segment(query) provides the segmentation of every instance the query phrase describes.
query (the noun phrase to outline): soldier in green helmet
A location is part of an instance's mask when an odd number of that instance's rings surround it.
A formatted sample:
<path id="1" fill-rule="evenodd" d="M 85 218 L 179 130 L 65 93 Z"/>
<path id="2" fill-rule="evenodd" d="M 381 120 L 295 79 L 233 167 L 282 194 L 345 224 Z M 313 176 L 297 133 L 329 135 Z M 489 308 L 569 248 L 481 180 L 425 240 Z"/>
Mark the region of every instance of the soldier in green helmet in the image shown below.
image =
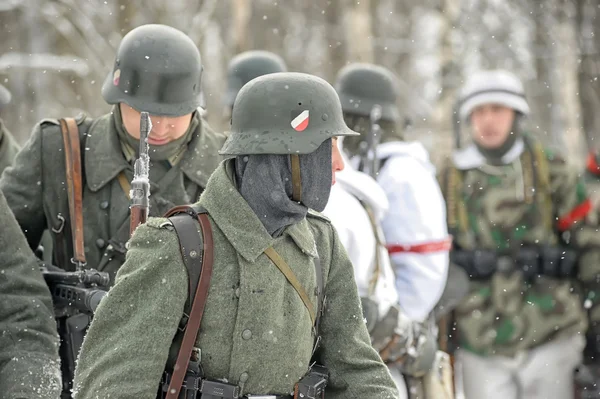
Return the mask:
<path id="1" fill-rule="evenodd" d="M 362 314 L 351 264 L 331 223 L 317 211 L 324 210 L 337 171 L 344 167 L 336 145 L 337 137 L 357 135 L 344 124 L 339 100 L 333 88 L 320 78 L 300 73 L 276 73 L 254 79 L 239 91 L 233 110 L 231 134 L 220 152 L 227 157 L 212 176 L 195 209 L 204 209 L 211 227 L 214 265 L 200 329 L 196 332 L 197 360 L 203 373 L 202 387 L 218 385 L 218 392 L 236 392 L 208 398 L 290 398 L 295 386 L 315 362 L 328 369 L 325 398 L 398 398 L 398 393 L 385 366 L 371 345 Z M 172 219 L 152 218 L 137 229 L 131 240 L 127 259 L 117 276 L 115 285 L 99 307 L 82 349 L 75 382 L 76 398 L 155 398 L 166 365 L 172 363 L 173 343 L 188 295 L 188 277 Z M 185 394 L 199 394 L 189 384 Z"/>
<path id="2" fill-rule="evenodd" d="M 174 206 L 196 201 L 221 159 L 217 152 L 225 140 L 224 135 L 215 133 L 200 116 L 202 64 L 199 50 L 190 38 L 180 31 L 166 25 L 142 25 L 125 35 L 118 48 L 113 69 L 108 75 L 102 87 L 102 94 L 107 103 L 114 105 L 111 112 L 98 118 L 79 115 L 71 125 L 77 127 L 66 141 L 59 119 L 45 119 L 35 126 L 29 139 L 12 167 L 7 169 L 0 180 L 0 187 L 32 249 L 37 249 L 44 231 L 49 231 L 52 238 L 52 265 L 72 272 L 76 267 L 91 268 L 108 273 L 112 279 L 124 261 L 130 228 L 129 194 L 134 162 L 138 155 L 140 131 L 140 112 L 148 112 L 153 123 L 148 137 L 150 164 L 150 215 L 161 215 Z M 85 330 L 80 324 L 77 329 L 61 329 L 62 345 L 61 349 L 62 363 L 66 365 L 64 397 L 69 397 L 70 374 L 74 371 L 74 357 L 66 353 L 77 353 L 77 346 Z M 78 149 L 81 169 L 79 176 L 65 159 L 65 153 L 72 153 Z M 68 186 L 72 183 L 81 190 L 81 205 L 70 206 L 78 202 Z M 82 228 L 71 228 L 73 221 L 81 221 Z M 72 137 L 80 139 L 78 145 Z M 59 325 L 66 324 L 59 318 Z"/>
<path id="3" fill-rule="evenodd" d="M 238 54 L 230 60 L 227 71 L 227 91 L 225 97 L 225 103 L 229 116 L 233 107 L 237 94 L 246 83 L 260 76 L 272 73 L 282 72 L 286 72 L 287 68 L 285 63 L 281 57 L 271 52 L 260 50 L 248 51 Z"/>
<path id="4" fill-rule="evenodd" d="M 84 243 L 87 266 L 114 275 L 125 259 L 125 244 L 129 237 L 129 183 L 133 176 L 133 165 L 139 146 L 140 111 L 151 114 L 153 128 L 149 136 L 151 166 L 150 171 L 151 188 L 150 215 L 160 215 L 175 205 L 196 201 L 221 158 L 217 153 L 225 139 L 224 135 L 215 133 L 200 116 L 202 64 L 199 51 L 190 38 L 174 28 L 162 25 L 145 25 L 134 29 L 123 38 L 118 49 L 113 69 L 108 75 L 102 87 L 102 94 L 107 103 L 115 105 L 110 113 L 95 119 L 80 114 L 76 119 L 80 137 L 83 175 L 83 207 Z M 36 248 L 45 229 L 51 230 L 54 244 L 53 263 L 62 268 L 70 268 L 72 254 L 63 141 L 59 120 L 45 119 L 34 127 L 30 138 L 14 165 L 0 180 L 0 187 L 26 236 L 32 248 Z"/>
<path id="5" fill-rule="evenodd" d="M 446 373 L 440 373 L 447 355 L 438 350 L 435 324 L 432 313 L 447 283 L 449 239 L 444 216 L 444 202 L 427 152 L 421 143 L 403 141 L 397 102 L 399 81 L 391 71 L 379 65 L 363 63 L 352 63 L 341 69 L 336 77 L 336 85 L 347 125 L 361 134 L 343 139 L 343 147 L 359 170 L 368 173 L 381 187 L 389 203 L 389 208 L 382 218 L 381 226 L 387 251 L 395 274 L 393 284 L 398 297 L 392 312 L 378 318 L 372 334 L 373 346 L 382 349 L 382 356 L 388 363 L 392 376 L 400 388 L 411 398 L 446 398 L 451 380 L 439 378 Z M 386 345 L 390 340 L 395 341 L 396 346 Z M 445 305 L 450 305 L 450 300 L 445 300 Z M 452 287 L 460 291 L 460 286 Z"/>
<path id="6" fill-rule="evenodd" d="M 14 159 L 20 148 L 20 147 L 1 119 L 0 120 L 0 173 L 13 163 Z M 11 94 L 4 86 L 0 84 L 0 111 L 7 105 L 10 103 L 11 98 Z"/>

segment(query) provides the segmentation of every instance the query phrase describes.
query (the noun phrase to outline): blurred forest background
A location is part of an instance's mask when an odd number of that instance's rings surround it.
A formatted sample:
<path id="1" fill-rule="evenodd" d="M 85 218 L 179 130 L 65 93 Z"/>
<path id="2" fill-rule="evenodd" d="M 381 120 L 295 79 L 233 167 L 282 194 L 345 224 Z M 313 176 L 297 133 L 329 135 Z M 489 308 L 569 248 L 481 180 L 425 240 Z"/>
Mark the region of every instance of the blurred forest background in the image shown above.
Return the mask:
<path id="1" fill-rule="evenodd" d="M 134 27 L 147 23 L 165 23 L 186 32 L 199 46 L 205 67 L 204 81 L 209 123 L 225 131 L 228 123 L 223 116 L 223 95 L 225 88 L 227 62 L 238 52 L 253 49 L 269 50 L 283 56 L 290 70 L 315 74 L 333 83 L 337 71 L 348 62 L 360 61 L 379 63 L 393 70 L 401 81 L 402 94 L 398 106 L 407 119 L 406 137 L 423 141 L 437 162 L 452 148 L 452 108 L 457 90 L 469 74 L 480 68 L 508 68 L 523 79 L 533 112 L 529 122 L 531 130 L 548 144 L 567 152 L 581 163 L 587 146 L 600 146 L 600 33 L 600 0 L 219 0 L 0 0 L 0 81 L 13 93 L 13 101 L 0 115 L 22 144 L 26 140 L 33 125 L 42 118 L 72 116 L 84 111 L 95 117 L 111 109 L 101 98 L 100 88 L 107 73 L 111 70 L 116 49 L 122 36 Z"/>

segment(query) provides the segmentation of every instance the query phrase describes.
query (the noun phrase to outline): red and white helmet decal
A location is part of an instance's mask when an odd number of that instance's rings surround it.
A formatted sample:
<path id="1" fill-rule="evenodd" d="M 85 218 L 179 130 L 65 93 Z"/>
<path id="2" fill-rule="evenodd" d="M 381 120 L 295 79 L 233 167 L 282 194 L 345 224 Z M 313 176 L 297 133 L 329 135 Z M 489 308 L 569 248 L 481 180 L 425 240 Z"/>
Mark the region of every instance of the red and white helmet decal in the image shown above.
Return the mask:
<path id="1" fill-rule="evenodd" d="M 305 130 L 309 123 L 309 112 L 308 110 L 304 110 L 291 121 L 291 125 L 296 131 L 300 132 L 304 130 Z"/>

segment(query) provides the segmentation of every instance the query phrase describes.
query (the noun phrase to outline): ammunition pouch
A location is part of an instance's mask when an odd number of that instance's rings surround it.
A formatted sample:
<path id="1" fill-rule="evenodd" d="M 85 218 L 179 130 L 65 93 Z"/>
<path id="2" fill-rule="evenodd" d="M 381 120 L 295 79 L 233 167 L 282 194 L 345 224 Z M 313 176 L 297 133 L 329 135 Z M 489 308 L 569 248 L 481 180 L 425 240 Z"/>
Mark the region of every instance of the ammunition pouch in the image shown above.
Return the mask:
<path id="1" fill-rule="evenodd" d="M 497 272 L 509 272 L 518 270 L 523 273 L 525 280 L 530 281 L 542 276 L 560 279 L 567 279 L 576 275 L 578 257 L 575 251 L 563 247 L 549 246 L 524 246 L 512 256 L 506 255 L 500 255 L 493 251 L 485 250 L 479 250 L 467 251 L 458 249 L 451 252 L 451 262 L 463 268 L 472 280 L 488 280 Z"/>
<path id="2" fill-rule="evenodd" d="M 496 271 L 497 267 L 497 257 L 496 253 L 492 251 L 482 250 L 465 251 L 463 250 L 453 250 L 451 253 L 451 262 L 464 269 L 465 271 L 472 280 L 488 280 Z"/>
<path id="3" fill-rule="evenodd" d="M 216 381 L 210 381 L 203 378 L 201 370 L 197 362 L 190 362 L 183 381 L 178 397 L 178 399 L 236 399 L 240 398 L 240 389 L 238 386 Z M 172 374 L 165 371 L 162 378 L 158 395 L 160 399 L 166 398 Z"/>
<path id="4" fill-rule="evenodd" d="M 294 391 L 293 399 L 324 399 L 325 395 L 325 389 L 328 382 L 328 372 L 325 367 L 318 365 L 313 365 L 309 371 L 296 385 Z"/>
<path id="5" fill-rule="evenodd" d="M 520 250 L 517 255 L 516 260 L 517 267 L 521 269 L 526 279 L 530 280 L 540 276 L 545 276 L 558 279 L 565 279 L 570 278 L 576 275 L 578 257 L 576 252 L 566 248 L 549 246 L 543 246 L 541 247 L 525 247 Z"/>
<path id="6" fill-rule="evenodd" d="M 240 387 L 236 385 L 204 379 L 199 363 L 191 361 L 189 365 L 179 394 L 178 399 L 293 399 L 324 399 L 325 388 L 328 381 L 328 373 L 326 368 L 322 366 L 314 365 L 304 377 L 295 385 L 294 392 L 294 396 L 288 395 L 248 395 L 240 396 Z M 164 372 L 163 377 L 161 381 L 157 398 L 162 399 L 166 398 L 172 374 L 168 372 Z"/>

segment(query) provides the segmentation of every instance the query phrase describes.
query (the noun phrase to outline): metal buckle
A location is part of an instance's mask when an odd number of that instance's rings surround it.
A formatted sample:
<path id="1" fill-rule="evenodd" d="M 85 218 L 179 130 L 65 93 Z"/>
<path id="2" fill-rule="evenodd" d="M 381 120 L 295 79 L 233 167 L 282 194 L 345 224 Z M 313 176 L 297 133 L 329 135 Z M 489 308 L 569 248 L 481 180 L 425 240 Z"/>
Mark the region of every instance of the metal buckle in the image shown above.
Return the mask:
<path id="1" fill-rule="evenodd" d="M 57 216 L 61 224 L 60 225 L 57 230 L 53 227 L 50 229 L 56 234 L 58 234 L 62 232 L 64 228 L 65 224 L 65 219 L 61 213 L 58 213 Z"/>
<path id="2" fill-rule="evenodd" d="M 178 330 L 181 332 L 185 332 L 190 316 L 184 312 L 181 318 L 178 326 Z"/>
<path id="3" fill-rule="evenodd" d="M 200 362 L 201 360 L 201 349 L 196 347 L 193 347 L 190 356 L 190 360 L 193 362 Z"/>
<path id="4" fill-rule="evenodd" d="M 87 262 L 81 262 L 75 259 L 76 258 L 71 258 L 71 263 L 72 263 L 76 266 L 76 270 L 78 271 L 82 271 L 87 264 Z"/>

